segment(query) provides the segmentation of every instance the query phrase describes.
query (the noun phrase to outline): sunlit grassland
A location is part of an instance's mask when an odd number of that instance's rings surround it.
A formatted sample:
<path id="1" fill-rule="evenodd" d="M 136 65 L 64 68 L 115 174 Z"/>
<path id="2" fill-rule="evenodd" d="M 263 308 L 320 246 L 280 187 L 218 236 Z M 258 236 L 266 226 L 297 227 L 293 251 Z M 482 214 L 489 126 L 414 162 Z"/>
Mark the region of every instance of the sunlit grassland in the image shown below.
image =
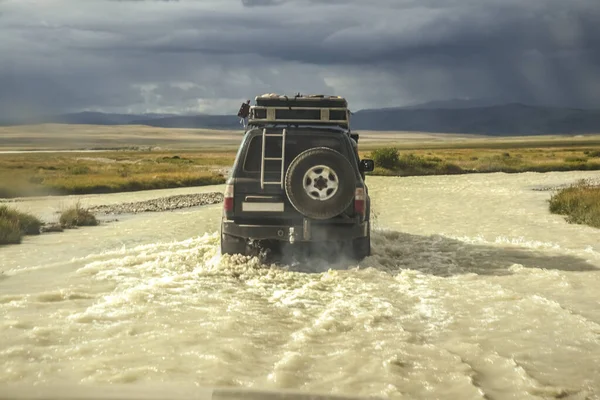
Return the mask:
<path id="1" fill-rule="evenodd" d="M 0 128 L 3 140 L 0 150 L 78 150 L 74 152 L 0 154 L 0 198 L 45 195 L 104 193 L 197 186 L 223 183 L 243 137 L 242 132 L 194 129 L 170 129 L 132 126 L 87 126 L 54 124 L 50 125 Z M 371 175 L 393 175 L 397 176 L 497 172 L 600 170 L 600 135 L 517 137 L 497 137 L 409 132 L 360 132 L 359 146 L 361 158 L 375 158 L 377 168 Z M 112 149 L 104 152 L 85 152 L 81 149 Z"/>
<path id="2" fill-rule="evenodd" d="M 576 184 L 570 186 L 559 190 L 554 193 L 549 201 L 549 206 L 552 213 L 566 216 L 567 222 L 572 223 L 589 225 L 596 228 L 600 228 L 600 186 L 598 186 L 586 181 L 581 181 Z"/>
<path id="3" fill-rule="evenodd" d="M 223 183 L 225 179 L 222 167 L 231 163 L 234 154 L 215 153 L 211 154 L 199 153 L 179 155 L 173 153 L 151 152 L 127 152 L 79 153 L 46 153 L 0 154 L 0 197 L 19 197 L 23 196 L 102 193 L 197 186 Z"/>
<path id="4" fill-rule="evenodd" d="M 362 151 L 361 156 L 373 158 L 376 164 L 375 175 L 419 175 L 499 172 L 511 173 L 532 171 L 538 172 L 582 170 L 600 170 L 600 146 L 528 147 L 508 147 L 502 148 L 448 148 L 426 149 L 400 149 L 392 147 L 385 147 L 371 151 Z"/>

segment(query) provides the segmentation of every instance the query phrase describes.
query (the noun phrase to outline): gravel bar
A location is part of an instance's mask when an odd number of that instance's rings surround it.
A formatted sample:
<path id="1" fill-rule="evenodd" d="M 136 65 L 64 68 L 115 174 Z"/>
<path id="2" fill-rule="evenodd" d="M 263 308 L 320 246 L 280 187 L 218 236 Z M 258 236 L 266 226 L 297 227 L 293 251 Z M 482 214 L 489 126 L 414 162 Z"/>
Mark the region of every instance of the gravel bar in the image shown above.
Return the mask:
<path id="1" fill-rule="evenodd" d="M 121 214 L 134 214 L 146 212 L 157 212 L 173 210 L 220 203 L 223 201 L 223 194 L 219 192 L 204 193 L 184 195 L 177 195 L 149 200 L 145 201 L 96 206 L 88 208 L 89 212 L 114 215 Z"/>
<path id="2" fill-rule="evenodd" d="M 571 183 L 566 183 L 558 185 L 550 186 L 537 186 L 532 188 L 532 190 L 537 191 L 556 191 L 567 188 L 578 183 L 580 181 L 585 181 L 587 185 L 596 186 L 600 186 L 600 178 L 586 178 L 588 179 L 583 179 L 570 182 Z"/>

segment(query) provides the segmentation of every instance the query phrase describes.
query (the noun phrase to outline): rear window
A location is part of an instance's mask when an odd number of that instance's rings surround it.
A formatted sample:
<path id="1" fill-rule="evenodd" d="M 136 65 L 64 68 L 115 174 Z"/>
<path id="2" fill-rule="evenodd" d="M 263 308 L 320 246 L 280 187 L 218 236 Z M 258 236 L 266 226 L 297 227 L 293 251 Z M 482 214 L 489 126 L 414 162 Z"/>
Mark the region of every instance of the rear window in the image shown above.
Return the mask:
<path id="1" fill-rule="evenodd" d="M 285 154 L 285 160 L 286 168 L 296 156 L 308 149 L 316 147 L 327 147 L 346 155 L 342 142 L 339 137 L 334 136 L 321 133 L 295 133 L 291 132 L 286 135 Z M 262 144 L 262 136 L 258 135 L 251 139 L 244 163 L 244 170 L 248 172 L 259 172 L 261 164 Z M 275 137 L 271 136 L 266 138 L 265 157 L 281 157 L 282 141 L 280 137 Z M 277 171 L 280 167 L 279 161 L 267 161 L 265 164 L 265 171 Z"/>

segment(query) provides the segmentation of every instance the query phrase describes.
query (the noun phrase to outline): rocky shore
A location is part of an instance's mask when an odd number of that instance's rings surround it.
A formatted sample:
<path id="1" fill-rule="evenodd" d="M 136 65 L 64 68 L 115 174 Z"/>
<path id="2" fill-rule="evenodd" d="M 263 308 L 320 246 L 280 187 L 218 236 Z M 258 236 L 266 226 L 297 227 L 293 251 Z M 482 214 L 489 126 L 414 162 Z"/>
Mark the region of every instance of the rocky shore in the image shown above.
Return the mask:
<path id="1" fill-rule="evenodd" d="M 202 193 L 185 195 L 177 195 L 149 200 L 145 201 L 96 206 L 87 208 L 90 212 L 110 215 L 125 214 L 134 214 L 146 212 L 157 212 L 173 210 L 220 203 L 223 201 L 223 194 L 219 192 Z"/>
<path id="2" fill-rule="evenodd" d="M 575 181 L 571 182 L 558 185 L 550 186 L 537 186 L 532 188 L 532 190 L 537 191 L 558 191 L 562 189 L 565 189 L 569 187 L 578 183 L 580 181 Z M 600 186 L 600 178 L 589 178 L 580 180 L 591 186 Z"/>

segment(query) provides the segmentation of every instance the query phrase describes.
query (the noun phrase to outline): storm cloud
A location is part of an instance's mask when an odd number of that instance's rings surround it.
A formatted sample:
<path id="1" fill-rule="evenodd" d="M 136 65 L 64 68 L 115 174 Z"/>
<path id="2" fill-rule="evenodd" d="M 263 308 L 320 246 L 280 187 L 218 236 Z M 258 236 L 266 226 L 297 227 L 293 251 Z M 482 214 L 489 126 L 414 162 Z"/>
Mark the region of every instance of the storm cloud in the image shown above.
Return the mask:
<path id="1" fill-rule="evenodd" d="M 595 0 L 371 0 L 169 0 L 5 0 L 0 3 L 0 114 L 97 110 L 115 112 L 235 113 L 240 102 L 265 92 L 338 94 L 348 98 L 353 109 L 396 106 L 450 98 L 481 98 L 582 107 L 600 107 L 600 7 Z"/>

